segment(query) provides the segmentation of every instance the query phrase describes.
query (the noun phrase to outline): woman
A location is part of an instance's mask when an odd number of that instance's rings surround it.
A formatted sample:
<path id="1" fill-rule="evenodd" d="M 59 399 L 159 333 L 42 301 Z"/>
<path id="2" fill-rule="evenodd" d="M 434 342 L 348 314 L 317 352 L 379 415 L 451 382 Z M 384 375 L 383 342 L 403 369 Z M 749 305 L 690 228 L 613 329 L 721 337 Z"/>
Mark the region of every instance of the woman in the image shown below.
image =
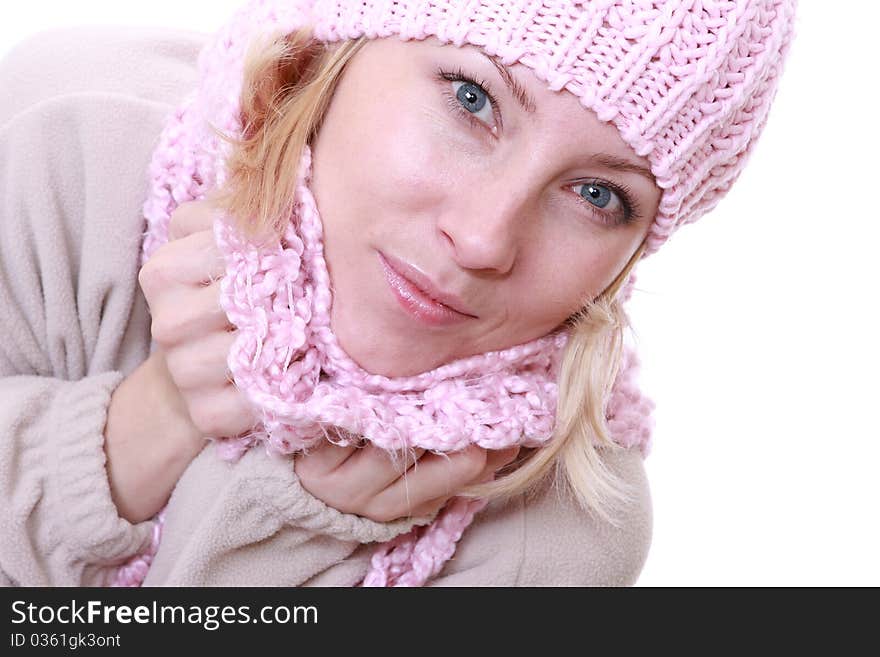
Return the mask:
<path id="1" fill-rule="evenodd" d="M 459 9 L 396 3 L 394 10 L 317 2 L 257 2 L 237 16 L 200 56 L 200 86 L 166 127 L 153 163 L 141 284 L 152 314 L 153 353 L 120 384 L 117 376 L 105 383 L 108 488 L 122 517 L 98 544 L 71 551 L 66 522 L 46 521 L 62 563 L 55 570 L 26 560 L 9 580 L 107 582 L 120 561 L 143 550 L 153 532 L 153 549 L 122 579 L 153 584 L 572 584 L 633 583 L 644 560 L 650 535 L 649 505 L 637 447 L 646 450 L 646 403 L 631 386 L 633 359 L 621 355 L 622 308 L 638 258 L 656 251 L 674 229 L 710 209 L 734 180 L 764 123 L 792 26 L 790 2 L 740 3 L 704 8 L 688 1 L 635 10 L 626 3 L 557 3 L 553 8 L 509 7 L 488 19 L 486 6 Z M 231 437 L 238 461 L 228 464 L 203 447 L 204 436 Z M 150 518 L 162 505 L 174 484 L 161 543 Z M 32 498 L 13 514 L 20 526 L 45 512 Z M 297 453 L 293 463 L 247 447 L 265 439 L 276 453 Z M 527 447 L 495 483 L 479 487 L 516 454 Z M 207 124 L 232 145 L 224 152 L 202 127 Z M 575 499 L 557 495 L 552 485 L 567 482 Z M 250 242 L 223 228 L 229 218 Z M 338 444 L 317 437 L 337 427 Z M 498 498 L 481 515 L 486 495 Z M 268 259 L 282 263 L 247 269 Z"/>

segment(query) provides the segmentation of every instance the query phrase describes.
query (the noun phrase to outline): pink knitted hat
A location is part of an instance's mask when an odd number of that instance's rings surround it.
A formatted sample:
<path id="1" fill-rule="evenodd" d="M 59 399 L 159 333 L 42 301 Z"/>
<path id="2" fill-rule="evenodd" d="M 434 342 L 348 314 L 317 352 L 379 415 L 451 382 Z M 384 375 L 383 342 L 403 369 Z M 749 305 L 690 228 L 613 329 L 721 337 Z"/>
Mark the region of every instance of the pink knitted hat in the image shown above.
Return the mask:
<path id="1" fill-rule="evenodd" d="M 647 159 L 663 193 L 659 212 L 649 232 L 646 255 L 654 252 L 680 224 L 692 222 L 715 205 L 736 178 L 764 124 L 792 32 L 794 0 L 741 0 L 732 2 L 603 0 L 594 2 L 535 1 L 446 3 L 430 1 L 253 0 L 209 43 L 199 56 L 200 86 L 169 120 L 151 164 L 152 188 L 143 210 L 148 222 L 143 254 L 145 259 L 166 241 L 169 215 L 178 204 L 201 197 L 225 181 L 225 145 L 208 128 L 209 124 L 236 135 L 241 133 L 239 103 L 245 53 L 255 37 L 311 25 L 316 39 L 328 42 L 363 36 L 420 39 L 430 36 L 455 45 L 472 44 L 510 64 L 518 61 L 529 67 L 554 90 L 568 89 L 603 120 L 613 122 L 626 142 Z M 238 387 L 262 413 L 264 432 L 232 443 L 231 457 L 258 440 L 285 454 L 315 443 L 325 425 L 338 426 L 387 448 L 415 445 L 446 452 L 472 442 L 497 449 L 514 443 L 541 446 L 552 434 L 559 356 L 568 336 L 557 332 L 511 349 L 460 360 L 414 377 L 392 379 L 366 374 L 338 347 L 329 325 L 330 286 L 323 260 L 320 217 L 308 187 L 311 154 L 307 146 L 302 159 L 295 214 L 279 243 L 259 248 L 240 238 L 222 219 L 215 224 L 216 239 L 228 262 L 220 302 L 240 333 L 228 361 Z M 432 523 L 379 547 L 364 585 L 420 585 L 438 571 L 453 552 L 455 543 L 485 501 L 454 499 Z M 633 385 L 636 357 L 628 350 L 605 411 L 614 442 L 648 451 L 651 405 Z M 157 529 L 149 553 L 120 572 L 119 584 L 141 581 L 160 537 Z"/>

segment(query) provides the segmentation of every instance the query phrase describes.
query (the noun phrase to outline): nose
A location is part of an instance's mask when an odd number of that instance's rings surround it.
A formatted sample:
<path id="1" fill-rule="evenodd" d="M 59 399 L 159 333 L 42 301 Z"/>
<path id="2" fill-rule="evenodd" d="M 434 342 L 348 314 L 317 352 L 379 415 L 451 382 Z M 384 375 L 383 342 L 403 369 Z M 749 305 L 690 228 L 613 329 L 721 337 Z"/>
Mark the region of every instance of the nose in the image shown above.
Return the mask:
<path id="1" fill-rule="evenodd" d="M 447 208 L 438 220 L 437 227 L 442 237 L 449 245 L 454 260 L 460 267 L 475 270 L 489 270 L 502 274 L 509 272 L 513 267 L 522 248 L 522 241 L 529 212 L 528 193 L 511 187 L 510 180 L 501 177 L 493 182 L 468 186 L 470 191 L 456 194 L 456 201 Z"/>

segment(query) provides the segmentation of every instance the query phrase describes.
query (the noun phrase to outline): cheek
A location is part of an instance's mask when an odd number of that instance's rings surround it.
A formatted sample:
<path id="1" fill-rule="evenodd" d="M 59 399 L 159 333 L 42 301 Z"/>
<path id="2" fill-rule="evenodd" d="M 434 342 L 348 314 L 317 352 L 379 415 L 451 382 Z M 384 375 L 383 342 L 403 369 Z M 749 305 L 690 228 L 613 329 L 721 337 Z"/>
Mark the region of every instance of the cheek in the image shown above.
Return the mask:
<path id="1" fill-rule="evenodd" d="M 601 294 L 618 278 L 634 256 L 644 238 L 646 230 L 637 225 L 632 229 L 622 233 L 612 240 L 608 248 L 604 251 L 596 270 L 602 272 L 601 276 L 597 277 L 594 296 Z"/>
<path id="2" fill-rule="evenodd" d="M 599 275 L 601 264 L 582 253 L 574 257 L 559 261 L 568 264 L 554 268 L 553 280 L 544 290 L 557 290 L 556 294 L 551 296 L 558 314 L 566 316 L 577 310 L 598 294 L 601 283 Z"/>
<path id="3" fill-rule="evenodd" d="M 416 110 L 390 111 L 386 105 L 374 104 L 360 116 L 356 130 L 352 130 L 348 148 L 343 151 L 350 191 L 348 195 L 350 202 L 368 212 L 370 208 L 393 211 L 397 209 L 408 214 L 431 199 L 432 191 L 441 186 L 445 165 L 443 143 L 437 139 Z"/>
<path id="4" fill-rule="evenodd" d="M 442 113 L 442 109 L 431 105 L 433 97 L 427 89 L 419 93 L 420 101 L 397 113 L 395 124 L 381 140 L 375 140 L 373 147 L 384 154 L 383 165 L 379 169 L 391 185 L 395 185 L 401 190 L 419 190 L 428 200 L 435 192 L 453 188 L 459 183 L 462 172 L 474 166 L 474 160 L 463 150 L 459 135 L 453 133 L 449 120 Z"/>
<path id="5" fill-rule="evenodd" d="M 626 264 L 631 253 L 628 239 L 592 239 L 579 242 L 568 235 L 567 237 L 559 236 L 548 242 L 552 247 L 544 247 L 539 255 L 541 275 L 534 277 L 533 297 L 544 305 L 548 313 L 564 318 L 579 309 L 602 293 L 613 281 Z M 568 245 L 564 249 L 558 245 Z"/>
<path id="6" fill-rule="evenodd" d="M 327 161 L 334 161 L 336 169 L 342 174 L 334 187 L 343 189 L 348 202 L 358 207 L 360 214 L 372 207 L 399 209 L 407 215 L 421 206 L 435 202 L 440 191 L 452 189 L 462 170 L 473 168 L 473 141 L 458 119 L 451 115 L 441 91 L 430 70 L 417 65 L 396 64 L 389 67 L 383 58 L 367 58 L 337 89 L 321 131 L 333 132 L 326 139 Z"/>
<path id="7" fill-rule="evenodd" d="M 395 222 L 408 222 L 429 219 L 460 182 L 463 172 L 461 159 L 449 145 L 448 139 L 443 139 L 433 124 L 415 107 L 396 113 L 396 120 L 390 124 L 386 115 L 381 115 L 369 126 L 365 126 L 357 151 L 361 157 L 351 157 L 352 163 L 352 188 L 357 197 L 355 201 L 366 212 L 370 207 L 380 216 Z"/>

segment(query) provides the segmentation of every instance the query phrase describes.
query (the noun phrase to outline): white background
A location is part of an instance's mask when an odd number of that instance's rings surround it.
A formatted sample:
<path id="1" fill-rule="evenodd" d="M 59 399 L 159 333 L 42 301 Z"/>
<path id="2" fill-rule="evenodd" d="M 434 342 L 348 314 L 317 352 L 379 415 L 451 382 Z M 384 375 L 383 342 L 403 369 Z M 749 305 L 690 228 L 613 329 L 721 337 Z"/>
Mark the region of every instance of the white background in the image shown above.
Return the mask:
<path id="1" fill-rule="evenodd" d="M 859 2 L 859 11 L 807 0 L 799 8 L 798 32 L 769 123 L 744 174 L 720 205 L 696 224 L 684 227 L 659 253 L 640 264 L 638 290 L 630 306 L 643 364 L 642 385 L 657 404 L 654 450 L 646 461 L 654 500 L 654 539 L 639 585 L 880 585 L 880 529 L 878 525 L 880 434 L 878 427 L 878 275 L 880 144 L 875 88 L 880 54 L 874 27 L 880 23 L 880 4 Z M 82 24 L 151 25 L 210 31 L 219 27 L 241 0 L 188 1 L 158 0 L 138 4 L 91 0 L 44 0 L 29 10 L 21 2 L 0 21 L 0 56 L 17 41 L 43 28 Z"/>

